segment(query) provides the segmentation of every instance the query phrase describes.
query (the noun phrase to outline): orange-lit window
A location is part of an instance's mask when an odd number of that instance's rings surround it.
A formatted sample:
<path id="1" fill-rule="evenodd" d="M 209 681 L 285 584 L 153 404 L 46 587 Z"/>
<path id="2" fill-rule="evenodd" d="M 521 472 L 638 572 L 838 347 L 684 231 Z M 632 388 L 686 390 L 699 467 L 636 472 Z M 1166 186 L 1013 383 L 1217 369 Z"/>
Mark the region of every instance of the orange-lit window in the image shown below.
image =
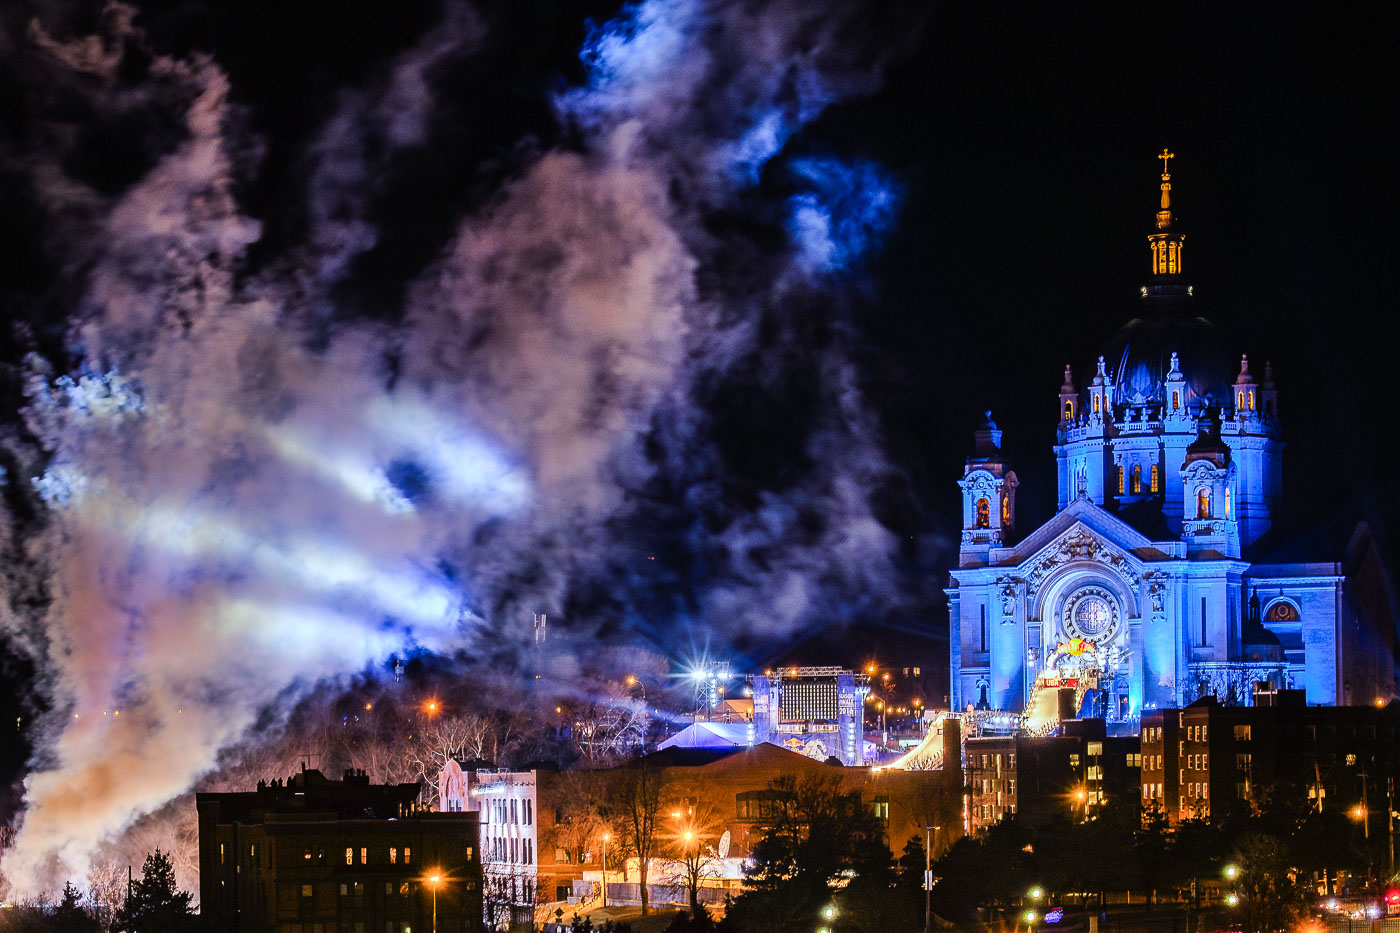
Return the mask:
<path id="1" fill-rule="evenodd" d="M 345 850 L 345 864 L 349 865 L 353 865 L 353 848 L 347 847 Z"/>
<path id="2" fill-rule="evenodd" d="M 1010 497 L 1003 494 L 1001 501 L 1001 523 L 1004 528 L 1009 527 L 1011 523 L 1010 516 Z"/>
<path id="3" fill-rule="evenodd" d="M 1073 402 L 1066 401 L 1064 408 L 1064 416 L 1066 420 L 1073 420 Z"/>
<path id="4" fill-rule="evenodd" d="M 1155 494 L 1160 492 L 1160 479 L 1159 466 L 1153 463 L 1150 467 L 1150 491 Z"/>
<path id="5" fill-rule="evenodd" d="M 1235 408 L 1240 411 L 1244 411 L 1244 392 L 1235 392 Z"/>
<path id="6" fill-rule="evenodd" d="M 1097 414 L 1100 412 L 1100 397 L 1096 394 L 1093 399 L 1094 413 Z"/>
<path id="7" fill-rule="evenodd" d="M 359 851 L 360 855 L 360 865 L 366 865 L 368 860 L 367 857 L 367 848 L 362 847 Z"/>
<path id="8" fill-rule="evenodd" d="M 1206 487 L 1199 487 L 1197 494 L 1197 519 L 1206 519 L 1211 518 L 1211 497 L 1210 490 Z"/>
<path id="9" fill-rule="evenodd" d="M 1180 396 L 1178 391 L 1172 391 L 1172 406 L 1173 410 L 1180 410 Z"/>
<path id="10" fill-rule="evenodd" d="M 396 847 L 389 847 L 389 860 L 390 864 L 397 864 L 397 859 L 398 851 Z"/>
<path id="11" fill-rule="evenodd" d="M 1132 468 L 1131 479 L 1131 488 L 1133 493 L 1137 494 L 1141 492 L 1141 466 L 1135 463 Z"/>
<path id="12" fill-rule="evenodd" d="M 979 498 L 976 503 L 975 528 L 982 529 L 989 528 L 989 522 L 990 508 L 989 501 L 985 498 Z"/>
<path id="13" fill-rule="evenodd" d="M 1124 469 L 1121 465 L 1116 468 L 1117 476 L 1117 484 L 1118 492 L 1121 496 L 1125 491 L 1125 474 Z"/>
<path id="14" fill-rule="evenodd" d="M 1255 391 L 1251 389 L 1248 394 L 1248 404 L 1249 410 L 1254 411 L 1256 408 Z"/>
<path id="15" fill-rule="evenodd" d="M 403 853 L 404 859 L 404 864 L 411 864 L 411 849 L 408 847 L 404 847 Z"/>
<path id="16" fill-rule="evenodd" d="M 1173 242 L 1168 245 L 1168 273 L 1175 273 L 1177 270 L 1178 259 L 1177 256 L 1177 244 Z"/>

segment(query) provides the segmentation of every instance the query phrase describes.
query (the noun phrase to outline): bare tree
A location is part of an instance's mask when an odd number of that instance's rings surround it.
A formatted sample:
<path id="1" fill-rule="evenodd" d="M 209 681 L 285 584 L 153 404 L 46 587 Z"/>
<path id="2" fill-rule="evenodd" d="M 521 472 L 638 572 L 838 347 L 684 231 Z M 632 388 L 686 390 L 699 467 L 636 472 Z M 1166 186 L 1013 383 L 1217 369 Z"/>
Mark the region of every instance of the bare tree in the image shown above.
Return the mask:
<path id="1" fill-rule="evenodd" d="M 641 748 L 646 734 L 646 709 L 639 699 L 630 697 L 614 697 L 602 702 L 591 702 L 576 712 L 573 728 L 574 740 L 583 758 L 591 763 L 596 764 L 624 757 Z"/>
<path id="2" fill-rule="evenodd" d="M 718 840 L 724 829 L 724 820 L 715 798 L 703 785 L 667 785 L 663 810 L 671 817 L 664 837 L 666 851 L 681 867 L 683 881 L 689 896 L 689 907 L 692 918 L 699 915 L 699 891 L 703 879 L 716 876 L 719 863 Z"/>
<path id="3" fill-rule="evenodd" d="M 649 863 L 656 854 L 661 808 L 662 774 L 644 762 L 612 773 L 612 791 L 608 800 L 606 813 L 620 851 L 638 859 L 641 907 L 644 915 L 649 912 L 649 895 L 647 887 Z"/>

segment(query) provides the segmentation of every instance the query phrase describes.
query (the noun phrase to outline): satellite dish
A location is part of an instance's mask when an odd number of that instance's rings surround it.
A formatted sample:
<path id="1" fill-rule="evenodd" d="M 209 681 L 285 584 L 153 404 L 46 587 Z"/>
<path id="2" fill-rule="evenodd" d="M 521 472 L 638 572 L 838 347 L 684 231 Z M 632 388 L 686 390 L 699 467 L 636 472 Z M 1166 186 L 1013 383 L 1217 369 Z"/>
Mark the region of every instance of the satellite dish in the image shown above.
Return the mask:
<path id="1" fill-rule="evenodd" d="M 731 843 L 731 834 L 729 830 L 725 830 L 721 836 L 718 843 L 717 852 L 718 858 L 723 859 L 727 859 Z"/>

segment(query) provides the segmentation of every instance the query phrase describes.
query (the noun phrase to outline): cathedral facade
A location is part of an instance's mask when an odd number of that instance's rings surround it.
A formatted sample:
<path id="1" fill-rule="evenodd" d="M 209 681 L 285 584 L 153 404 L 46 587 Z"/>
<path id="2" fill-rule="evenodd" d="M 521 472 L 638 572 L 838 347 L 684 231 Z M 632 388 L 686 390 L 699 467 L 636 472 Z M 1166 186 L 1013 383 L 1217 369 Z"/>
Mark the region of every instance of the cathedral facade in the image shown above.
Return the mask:
<path id="1" fill-rule="evenodd" d="M 962 527 L 959 560 L 949 585 L 952 707 L 1024 711 L 1038 683 L 1056 685 L 1056 664 L 1069 655 L 1092 656 L 1093 681 L 1079 712 L 1131 727 L 1145 710 L 1184 705 L 1208 693 L 1226 703 L 1249 704 L 1256 683 L 1305 691 L 1308 704 L 1341 705 L 1385 702 L 1397 694 L 1393 598 L 1367 527 L 1354 524 L 1339 545 L 1305 533 L 1286 540 L 1273 515 L 1283 490 L 1283 421 L 1271 366 L 1224 355 L 1212 326 L 1193 308 L 1193 290 L 1184 277 L 1184 242 L 1171 206 L 1170 152 L 1164 152 L 1156 225 L 1148 236 L 1150 276 L 1140 292 L 1141 309 L 1094 363 L 1082 388 L 1068 365 L 1058 395 L 1054 450 L 1058 477 L 1058 513 L 1041 527 L 1020 535 L 1016 525 L 1017 477 L 1001 453 L 1001 432 L 987 413 L 961 479 Z"/>

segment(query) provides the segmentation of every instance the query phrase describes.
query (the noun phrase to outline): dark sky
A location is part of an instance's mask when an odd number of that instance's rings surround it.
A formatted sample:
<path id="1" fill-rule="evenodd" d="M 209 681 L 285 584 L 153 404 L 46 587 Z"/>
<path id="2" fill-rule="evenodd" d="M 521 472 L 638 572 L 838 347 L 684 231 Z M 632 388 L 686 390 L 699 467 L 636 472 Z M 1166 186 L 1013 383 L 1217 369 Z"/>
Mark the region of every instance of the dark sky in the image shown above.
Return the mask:
<path id="1" fill-rule="evenodd" d="M 1157 195 L 1157 151 L 1170 146 L 1177 216 L 1190 244 L 1190 274 L 1203 312 L 1219 326 L 1226 356 L 1273 361 L 1288 448 L 1284 480 L 1308 509 L 1353 509 L 1389 533 L 1398 512 L 1394 484 L 1385 481 L 1393 423 L 1394 300 L 1389 295 L 1389 188 L 1393 28 L 1380 14 L 1340 12 L 1306 18 L 1226 4 L 975 4 L 933 4 L 918 22 L 900 4 L 872 4 L 862 43 L 899 49 L 878 90 L 835 105 L 791 140 L 755 186 L 760 201 L 796 157 L 831 153 L 884 166 L 904 189 L 897 224 L 867 267 L 854 276 L 840 319 L 851 330 L 860 381 L 899 479 L 878 493 L 878 515 L 908 546 L 916 616 L 855 625 L 850 642 L 942 662 L 940 597 L 958 512 L 955 482 L 981 410 L 993 409 L 1020 477 L 1023 527 L 1047 518 L 1052 508 L 1055 395 L 1066 361 L 1081 374 L 1135 307 Z M 476 54 L 446 60 L 432 78 L 449 111 L 435 122 L 427 146 L 392 160 L 371 210 L 387 244 L 362 257 L 338 297 L 346 314 L 393 321 L 404 284 L 430 262 L 462 214 L 478 208 L 540 150 L 575 145 L 574 128 L 558 124 L 548 95 L 583 79 L 577 55 L 589 25 L 617 12 L 607 3 L 501 2 L 478 7 L 490 29 Z M 264 167 L 237 192 L 242 206 L 266 224 L 251 264 L 302 237 L 308 219 L 294 205 L 305 180 L 304 147 L 344 89 L 364 81 L 439 19 L 432 3 L 151 2 L 136 19 L 160 52 L 212 51 L 263 146 Z M 0 188 L 10 195 L 0 239 L 10 257 L 0 278 L 7 313 L 26 326 L 7 361 L 35 346 L 59 355 L 72 295 L 38 245 L 39 217 L 13 175 Z M 719 413 L 717 441 L 737 475 L 735 499 L 779 475 L 786 422 L 807 420 L 810 395 L 798 385 L 732 417 Z M 94 125 L 69 166 L 96 186 L 119 192 L 162 155 L 159 109 L 131 114 L 129 125 Z M 55 32 L 82 32 L 96 21 L 91 4 L 13 5 L 4 14 L 13 36 L 36 14 Z M 15 140 L 29 132 L 30 86 L 8 71 L 0 100 L 0 134 Z M 755 662 L 793 653 L 781 643 L 748 646 Z M 692 580 L 695 568 L 677 556 L 676 580 Z M 732 217 L 715 217 L 715 229 L 744 226 Z"/>

